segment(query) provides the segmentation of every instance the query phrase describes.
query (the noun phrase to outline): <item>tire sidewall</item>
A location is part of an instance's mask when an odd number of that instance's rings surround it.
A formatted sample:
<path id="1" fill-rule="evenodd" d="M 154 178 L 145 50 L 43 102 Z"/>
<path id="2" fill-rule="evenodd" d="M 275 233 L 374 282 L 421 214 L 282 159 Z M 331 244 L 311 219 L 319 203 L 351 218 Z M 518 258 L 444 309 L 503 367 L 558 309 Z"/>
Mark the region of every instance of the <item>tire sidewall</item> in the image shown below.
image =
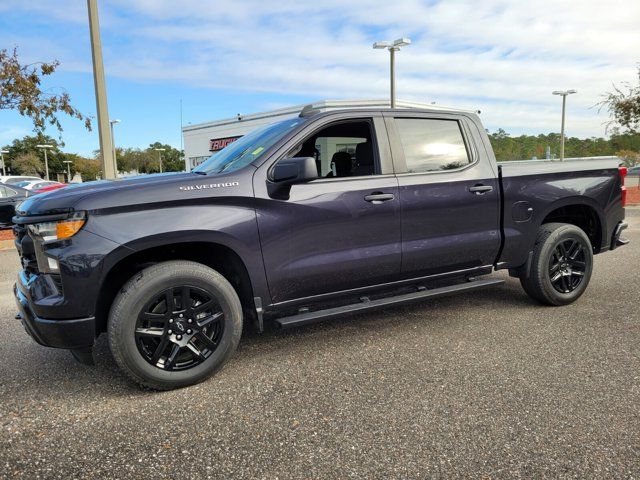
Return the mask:
<path id="1" fill-rule="evenodd" d="M 555 230 L 546 240 L 540 250 L 537 267 L 538 280 L 547 299 L 552 303 L 556 305 L 563 305 L 571 303 L 578 299 L 584 292 L 588 286 L 593 270 L 593 254 L 591 242 L 586 234 L 579 228 L 572 225 L 565 225 Z M 549 272 L 549 262 L 554 251 L 558 244 L 568 240 L 575 240 L 581 243 L 585 252 L 585 273 L 578 287 L 574 290 L 568 293 L 563 293 L 555 289 L 551 282 L 551 278 Z"/>
<path id="2" fill-rule="evenodd" d="M 164 389 L 197 383 L 213 374 L 224 363 L 237 347 L 242 329 L 242 310 L 236 292 L 224 277 L 205 266 L 191 262 L 196 267 L 182 268 L 186 262 L 178 262 L 183 265 L 167 265 L 173 262 L 167 262 L 144 270 L 131 279 L 113 304 L 109 320 L 109 343 L 118 363 L 136 379 L 146 385 L 160 384 Z M 142 356 L 136 343 L 135 330 L 139 313 L 153 296 L 166 289 L 186 285 L 200 288 L 213 295 L 224 313 L 224 330 L 218 346 L 204 362 L 187 370 L 179 371 L 166 371 L 152 365 Z"/>

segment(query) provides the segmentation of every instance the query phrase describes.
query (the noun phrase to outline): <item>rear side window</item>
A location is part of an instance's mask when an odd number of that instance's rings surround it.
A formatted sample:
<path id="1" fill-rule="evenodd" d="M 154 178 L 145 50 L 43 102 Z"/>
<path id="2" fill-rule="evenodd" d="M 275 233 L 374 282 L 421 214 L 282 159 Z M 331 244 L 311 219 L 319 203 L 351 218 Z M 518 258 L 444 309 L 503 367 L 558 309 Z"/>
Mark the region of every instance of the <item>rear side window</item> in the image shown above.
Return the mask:
<path id="1" fill-rule="evenodd" d="M 408 173 L 413 173 L 443 171 L 457 169 L 468 165 L 470 161 L 459 124 L 456 120 L 408 118 L 396 118 L 395 121 L 405 156 Z"/>
<path id="2" fill-rule="evenodd" d="M 5 186 L 0 185 L 0 198 L 6 198 L 15 196 L 17 193 L 16 191 L 12 189 Z"/>

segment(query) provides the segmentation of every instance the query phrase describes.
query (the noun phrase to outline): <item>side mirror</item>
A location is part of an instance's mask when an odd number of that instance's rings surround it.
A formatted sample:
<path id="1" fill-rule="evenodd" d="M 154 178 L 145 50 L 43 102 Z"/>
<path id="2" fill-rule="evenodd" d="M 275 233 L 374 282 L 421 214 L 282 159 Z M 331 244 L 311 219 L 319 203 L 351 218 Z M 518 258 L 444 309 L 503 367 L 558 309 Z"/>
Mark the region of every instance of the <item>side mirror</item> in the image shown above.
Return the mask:
<path id="1" fill-rule="evenodd" d="M 294 157 L 283 159 L 277 162 L 272 173 L 272 181 L 282 185 L 291 185 L 308 181 L 318 178 L 318 174 L 315 159 L 312 157 Z"/>

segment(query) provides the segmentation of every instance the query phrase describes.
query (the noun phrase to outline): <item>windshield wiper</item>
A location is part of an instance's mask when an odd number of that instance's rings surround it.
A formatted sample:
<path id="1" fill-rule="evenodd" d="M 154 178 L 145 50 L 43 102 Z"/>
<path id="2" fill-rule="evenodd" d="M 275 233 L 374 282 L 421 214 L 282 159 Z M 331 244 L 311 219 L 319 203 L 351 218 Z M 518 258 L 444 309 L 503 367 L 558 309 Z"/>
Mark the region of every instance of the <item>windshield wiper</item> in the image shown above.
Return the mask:
<path id="1" fill-rule="evenodd" d="M 207 172 L 201 171 L 196 171 L 192 170 L 192 174 L 193 173 L 200 175 L 206 175 L 204 176 L 208 175 Z"/>

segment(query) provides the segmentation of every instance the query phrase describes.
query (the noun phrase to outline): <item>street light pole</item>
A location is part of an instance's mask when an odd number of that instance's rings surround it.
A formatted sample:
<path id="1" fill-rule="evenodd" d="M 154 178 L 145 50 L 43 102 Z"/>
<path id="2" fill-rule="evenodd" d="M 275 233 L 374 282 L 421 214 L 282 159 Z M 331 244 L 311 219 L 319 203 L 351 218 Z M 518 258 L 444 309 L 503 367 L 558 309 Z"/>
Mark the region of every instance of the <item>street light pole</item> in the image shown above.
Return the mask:
<path id="1" fill-rule="evenodd" d="M 87 0 L 93 67 L 97 114 L 98 127 L 103 174 L 104 178 L 109 179 L 113 179 L 117 178 L 117 167 L 115 161 L 109 127 L 109 120 L 101 43 L 99 28 L 99 21 L 97 5 L 97 0 Z"/>
<path id="2" fill-rule="evenodd" d="M 155 148 L 156 151 L 158 151 L 159 165 L 160 173 L 164 172 L 163 171 L 162 164 L 162 152 L 166 150 L 165 148 Z"/>
<path id="3" fill-rule="evenodd" d="M 122 121 L 119 119 L 114 119 L 109 121 L 112 144 L 113 158 L 115 163 L 116 169 L 116 173 L 117 171 L 117 160 L 116 149 L 114 133 L 114 124 L 118 124 Z"/>
<path id="4" fill-rule="evenodd" d="M 40 145 L 36 145 L 37 148 L 43 149 L 44 153 L 45 167 L 45 178 L 47 181 L 50 180 L 49 175 L 48 161 L 47 150 L 54 147 L 51 145 L 46 144 L 42 144 Z"/>
<path id="5" fill-rule="evenodd" d="M 6 176 L 6 167 L 4 159 L 4 154 L 6 154 L 10 152 L 7 150 L 0 150 L 0 159 L 2 163 L 2 172 L 3 176 Z"/>
<path id="6" fill-rule="evenodd" d="M 554 95 L 558 95 L 562 96 L 562 109 L 561 128 L 560 151 L 560 161 L 564 161 L 564 156 L 565 134 L 565 123 L 566 101 L 566 97 L 571 94 L 577 93 L 577 91 L 573 89 L 569 90 L 563 91 L 555 91 L 551 93 Z"/>
<path id="7" fill-rule="evenodd" d="M 66 164 L 67 164 L 67 175 L 68 173 L 67 179 L 67 183 L 70 183 L 71 180 L 70 165 L 74 162 L 70 160 L 66 160 L 62 162 Z"/>
<path id="8" fill-rule="evenodd" d="M 411 39 L 403 37 L 392 42 L 390 41 L 383 41 L 373 43 L 373 49 L 387 49 L 390 53 L 390 104 L 391 108 L 396 108 L 395 79 L 395 52 L 400 50 L 404 46 L 411 45 Z"/>

